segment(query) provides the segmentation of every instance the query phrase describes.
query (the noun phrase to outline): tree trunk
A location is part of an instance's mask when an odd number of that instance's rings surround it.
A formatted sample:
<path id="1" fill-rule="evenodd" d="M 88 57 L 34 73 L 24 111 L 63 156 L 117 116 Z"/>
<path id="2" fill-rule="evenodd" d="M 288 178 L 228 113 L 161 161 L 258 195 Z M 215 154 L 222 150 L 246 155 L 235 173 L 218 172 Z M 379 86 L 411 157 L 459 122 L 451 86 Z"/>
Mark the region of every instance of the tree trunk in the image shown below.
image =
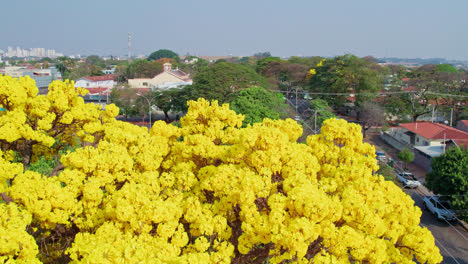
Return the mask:
<path id="1" fill-rule="evenodd" d="M 163 111 L 163 112 L 165 116 L 165 122 L 168 123 L 170 122 L 170 119 L 167 111 Z"/>
<path id="2" fill-rule="evenodd" d="M 33 146 L 32 141 L 26 140 L 24 144 L 25 144 L 23 148 L 21 153 L 22 155 L 22 162 L 24 169 L 24 171 L 29 164 L 30 164 L 32 155 L 32 150 Z"/>

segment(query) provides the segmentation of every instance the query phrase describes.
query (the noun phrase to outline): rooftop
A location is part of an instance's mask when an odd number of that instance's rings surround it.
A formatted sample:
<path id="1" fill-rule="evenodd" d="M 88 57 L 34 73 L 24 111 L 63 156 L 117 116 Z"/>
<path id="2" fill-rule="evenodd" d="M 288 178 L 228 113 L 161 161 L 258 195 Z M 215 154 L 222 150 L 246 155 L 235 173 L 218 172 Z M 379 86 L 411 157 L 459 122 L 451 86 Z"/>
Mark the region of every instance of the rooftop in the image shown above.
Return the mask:
<path id="1" fill-rule="evenodd" d="M 468 133 L 449 126 L 437 123 L 425 122 L 417 122 L 413 123 L 406 123 L 400 124 L 400 127 L 406 128 L 408 130 L 414 133 L 424 137 L 428 139 L 468 139 Z"/>

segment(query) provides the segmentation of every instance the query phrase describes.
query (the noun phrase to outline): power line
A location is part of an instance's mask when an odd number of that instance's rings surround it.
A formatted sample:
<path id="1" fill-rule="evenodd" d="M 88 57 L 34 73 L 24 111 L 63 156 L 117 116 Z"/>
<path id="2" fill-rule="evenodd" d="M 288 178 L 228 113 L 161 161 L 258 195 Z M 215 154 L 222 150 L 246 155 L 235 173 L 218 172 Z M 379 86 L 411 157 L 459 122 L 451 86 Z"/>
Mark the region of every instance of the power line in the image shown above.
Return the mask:
<path id="1" fill-rule="evenodd" d="M 458 264 L 460 264 L 460 262 L 458 262 L 456 258 L 449 252 L 447 248 L 445 248 L 441 242 L 434 237 L 434 239 L 439 246 L 442 247 L 445 251 L 446 252 L 448 253 L 449 257 L 450 257 Z M 419 224 L 423 227 L 427 227 L 426 228 L 428 227 L 422 224 Z"/>
<path id="2" fill-rule="evenodd" d="M 369 93 L 358 93 L 354 92 L 342 93 L 336 93 L 316 92 L 299 92 L 298 90 L 297 94 L 319 95 L 371 95 L 380 96 L 396 94 L 403 94 L 418 93 L 414 91 L 399 91 L 389 92 Z M 429 94 L 443 96 L 457 97 L 468 98 L 468 95 L 461 95 L 442 93 L 430 92 L 426 92 L 424 93 Z M 270 90 L 275 92 L 292 93 L 296 93 L 296 91 L 290 91 L 274 90 Z"/>
<path id="3" fill-rule="evenodd" d="M 463 235 L 460 231 L 447 220 L 445 218 L 441 218 L 448 224 L 465 240 L 468 240 L 468 238 Z M 424 204 L 424 197 L 415 190 L 413 193 L 417 195 L 422 201 Z M 459 223 L 463 225 L 463 223 L 459 218 L 455 216 L 455 218 Z M 442 207 L 444 208 L 442 209 L 448 210 L 450 210 L 444 206 L 440 203 L 438 204 Z M 402 191 L 404 188 L 405 187 L 401 187 Z M 428 196 L 428 194 L 423 194 L 426 196 Z M 399 169 L 401 169 L 400 167 Z M 434 196 L 436 196 L 435 194 Z"/>

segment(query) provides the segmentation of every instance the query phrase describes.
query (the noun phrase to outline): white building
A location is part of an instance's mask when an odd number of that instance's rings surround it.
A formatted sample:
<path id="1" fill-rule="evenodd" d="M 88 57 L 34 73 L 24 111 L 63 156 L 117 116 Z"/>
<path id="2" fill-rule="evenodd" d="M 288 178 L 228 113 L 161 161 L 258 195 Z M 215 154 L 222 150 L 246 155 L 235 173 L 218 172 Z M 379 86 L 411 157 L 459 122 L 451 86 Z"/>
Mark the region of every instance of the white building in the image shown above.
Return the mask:
<path id="1" fill-rule="evenodd" d="M 90 93 L 90 95 L 106 95 L 110 94 L 111 91 L 115 84 L 116 84 L 115 79 L 118 76 L 114 74 L 107 74 L 109 75 L 97 76 L 85 77 L 78 79 L 75 83 L 75 87 L 79 87 L 87 89 Z"/>

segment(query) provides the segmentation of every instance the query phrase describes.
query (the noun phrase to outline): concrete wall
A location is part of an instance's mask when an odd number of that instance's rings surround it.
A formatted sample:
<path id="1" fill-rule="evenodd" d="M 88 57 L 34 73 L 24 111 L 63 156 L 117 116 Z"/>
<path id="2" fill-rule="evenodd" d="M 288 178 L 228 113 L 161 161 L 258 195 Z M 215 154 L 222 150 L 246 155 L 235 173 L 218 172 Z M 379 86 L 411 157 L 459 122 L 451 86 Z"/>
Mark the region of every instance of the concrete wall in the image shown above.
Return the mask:
<path id="1" fill-rule="evenodd" d="M 114 87 L 115 82 L 112 80 L 98 81 L 94 82 L 90 80 L 84 79 L 80 79 L 75 82 L 75 87 L 89 88 L 106 87 L 110 88 Z"/>
<path id="2" fill-rule="evenodd" d="M 427 155 L 416 149 L 413 149 L 413 153 L 415 154 L 415 157 L 413 162 L 423 168 L 424 170 L 429 171 L 431 170 L 431 157 Z"/>

